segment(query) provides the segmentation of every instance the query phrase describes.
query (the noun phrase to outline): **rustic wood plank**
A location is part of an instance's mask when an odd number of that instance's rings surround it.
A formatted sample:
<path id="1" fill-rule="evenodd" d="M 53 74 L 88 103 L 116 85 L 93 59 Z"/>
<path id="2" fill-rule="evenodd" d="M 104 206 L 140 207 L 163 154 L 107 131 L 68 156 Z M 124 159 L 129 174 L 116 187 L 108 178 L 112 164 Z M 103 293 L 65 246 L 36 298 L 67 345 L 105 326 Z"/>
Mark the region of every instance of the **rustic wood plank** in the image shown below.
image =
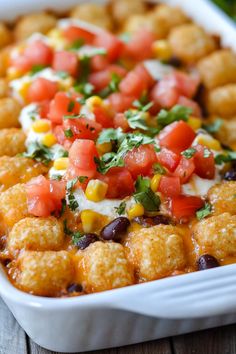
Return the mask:
<path id="1" fill-rule="evenodd" d="M 18 324 L 13 316 L 6 306 L 0 298 L 0 354 L 14 354 L 12 353 L 21 354 L 27 354 L 27 347 L 26 334 Z"/>
<path id="2" fill-rule="evenodd" d="M 236 354 L 236 325 L 228 325 L 230 326 L 221 327 L 209 330 L 194 333 L 176 337 L 172 338 L 172 347 L 175 354 L 199 354 L 197 353 L 206 354 Z"/>
<path id="3" fill-rule="evenodd" d="M 161 339 L 163 340 L 154 341 L 140 344 L 134 345 L 118 348 L 103 350 L 88 352 L 85 353 L 88 354 L 172 354 L 170 343 L 171 342 L 167 339 Z M 31 340 L 29 338 L 29 342 L 30 354 L 60 354 L 54 352 L 48 351 L 40 347 Z M 9 354 L 11 353 L 6 353 Z"/>

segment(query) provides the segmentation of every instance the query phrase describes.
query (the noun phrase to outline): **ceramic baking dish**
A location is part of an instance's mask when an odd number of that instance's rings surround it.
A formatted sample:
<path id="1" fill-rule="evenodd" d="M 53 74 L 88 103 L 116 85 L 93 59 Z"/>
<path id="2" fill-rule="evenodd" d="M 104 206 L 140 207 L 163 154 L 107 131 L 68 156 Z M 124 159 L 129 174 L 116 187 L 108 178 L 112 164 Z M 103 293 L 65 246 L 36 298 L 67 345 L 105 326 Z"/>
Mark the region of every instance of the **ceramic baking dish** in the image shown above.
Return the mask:
<path id="1" fill-rule="evenodd" d="M 236 264 L 204 271 L 188 274 L 105 292 L 78 297 L 61 299 L 40 297 L 21 292 L 12 286 L 8 280 L 2 267 L 0 265 L 0 294 L 19 323 L 31 338 L 40 345 L 51 350 L 63 352 L 81 352 L 98 349 L 125 345 L 193 331 L 236 322 Z M 223 44 L 230 46 L 236 50 L 236 30 L 233 24 L 218 10 L 205 0 L 199 0 L 195 2 L 187 0 L 171 0 L 166 2 L 179 5 L 184 8 L 186 12 L 207 29 L 222 36 Z M 14 1 L 14 10 L 11 2 L 0 1 L 1 11 L 0 18 L 11 20 L 17 15 L 26 12 L 30 12 L 48 7 L 47 1 L 35 2 L 24 0 Z M 52 7 L 62 8 L 63 1 L 54 0 Z M 79 2 L 74 0 L 68 0 L 65 5 L 68 7 Z"/>

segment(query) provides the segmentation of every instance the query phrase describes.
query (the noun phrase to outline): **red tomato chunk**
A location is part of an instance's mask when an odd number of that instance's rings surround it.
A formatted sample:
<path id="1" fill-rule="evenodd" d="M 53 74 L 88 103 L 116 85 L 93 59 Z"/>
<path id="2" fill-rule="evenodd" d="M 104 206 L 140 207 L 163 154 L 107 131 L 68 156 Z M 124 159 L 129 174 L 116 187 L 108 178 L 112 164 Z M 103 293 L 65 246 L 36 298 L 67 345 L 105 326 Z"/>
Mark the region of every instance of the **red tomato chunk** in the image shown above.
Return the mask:
<path id="1" fill-rule="evenodd" d="M 203 178 L 208 179 L 214 179 L 215 175 L 215 165 L 214 156 L 212 152 L 207 148 L 201 145 L 194 146 L 194 147 L 197 151 L 194 155 L 195 171 L 197 175 Z"/>
<path id="2" fill-rule="evenodd" d="M 107 175 L 99 175 L 98 178 L 108 184 L 108 190 L 106 196 L 108 198 L 114 199 L 115 198 L 123 198 L 130 195 L 134 192 L 134 181 L 133 181 L 131 173 L 125 168 L 121 167 L 114 167 L 109 170 L 106 174 Z"/>
<path id="3" fill-rule="evenodd" d="M 70 75 L 75 77 L 78 72 L 79 63 L 78 60 L 77 55 L 71 52 L 67 51 L 59 51 L 54 54 L 53 62 L 52 64 L 52 68 L 56 71 L 61 71 L 66 72 Z"/>
<path id="4" fill-rule="evenodd" d="M 68 97 L 65 93 L 61 92 L 58 92 L 55 96 L 54 100 L 51 101 L 48 116 L 51 121 L 56 124 L 61 124 L 62 122 L 63 116 L 67 115 L 71 115 L 78 114 L 80 110 L 80 104 L 72 98 Z"/>
<path id="5" fill-rule="evenodd" d="M 175 153 L 172 151 L 165 148 L 162 148 L 160 152 L 157 155 L 158 161 L 171 172 L 173 172 L 176 168 L 179 163 L 180 159 L 180 155 Z"/>
<path id="6" fill-rule="evenodd" d="M 174 198 L 171 199 L 170 204 L 170 208 L 172 216 L 176 218 L 179 222 L 183 219 L 188 219 L 195 216 L 196 211 L 203 207 L 204 203 L 204 202 L 200 197 L 194 196 L 185 196 L 181 195 L 181 196 Z"/>
<path id="7" fill-rule="evenodd" d="M 53 99 L 53 98 L 58 90 L 58 83 L 53 81 L 48 80 L 40 77 L 33 81 L 28 90 L 27 95 L 27 101 L 30 102 L 39 102 Z"/>
<path id="8" fill-rule="evenodd" d="M 106 51 L 107 58 L 112 62 L 116 60 L 120 57 L 123 47 L 124 46 L 121 40 L 119 39 L 114 35 L 108 32 L 102 31 L 95 37 L 94 44 L 95 46 L 104 48 Z"/>
<path id="9" fill-rule="evenodd" d="M 182 184 L 187 183 L 191 177 L 195 169 L 194 158 L 186 159 L 188 158 L 182 157 L 179 164 L 176 169 L 174 173 L 174 175 L 179 177 Z"/>
<path id="10" fill-rule="evenodd" d="M 78 40 L 81 40 L 85 42 L 90 44 L 93 42 L 95 35 L 87 30 L 76 26 L 70 26 L 65 29 L 64 28 L 63 34 L 66 39 L 70 42 L 72 43 Z"/>
<path id="11" fill-rule="evenodd" d="M 160 180 L 159 186 L 158 189 L 162 194 L 168 197 L 173 197 L 178 196 L 181 192 L 181 186 L 179 177 L 169 176 L 162 176 Z"/>

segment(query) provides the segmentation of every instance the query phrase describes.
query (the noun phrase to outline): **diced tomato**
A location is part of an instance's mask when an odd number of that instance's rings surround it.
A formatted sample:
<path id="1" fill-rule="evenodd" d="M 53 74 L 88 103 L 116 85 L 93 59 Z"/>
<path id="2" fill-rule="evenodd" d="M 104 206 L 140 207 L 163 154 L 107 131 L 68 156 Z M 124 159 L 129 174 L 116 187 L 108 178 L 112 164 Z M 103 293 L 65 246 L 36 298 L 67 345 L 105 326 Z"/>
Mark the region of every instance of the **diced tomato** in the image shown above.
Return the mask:
<path id="1" fill-rule="evenodd" d="M 11 66 L 17 69 L 23 73 L 24 73 L 31 70 L 32 66 L 31 61 L 26 57 L 22 54 L 21 55 L 13 56 L 15 57 L 10 57 L 10 66 Z"/>
<path id="2" fill-rule="evenodd" d="M 155 85 L 151 91 L 151 92 L 150 96 L 152 101 L 158 105 L 164 108 L 170 108 L 176 104 L 178 100 L 179 96 L 178 90 L 170 82 L 163 80 L 161 80 Z"/>
<path id="3" fill-rule="evenodd" d="M 132 150 L 128 152 L 127 153 L 124 158 L 125 164 L 125 166 L 129 171 L 134 179 L 136 179 L 138 175 L 140 175 L 145 176 L 150 174 L 152 167 L 152 166 L 157 160 L 156 154 L 153 146 L 151 145 L 141 145 L 141 146 Z"/>
<path id="4" fill-rule="evenodd" d="M 200 82 L 199 77 L 189 75 L 183 72 L 177 71 L 174 72 L 174 73 L 166 77 L 165 80 L 167 80 L 172 81 L 174 86 L 178 89 L 179 94 L 189 98 L 193 97 L 197 90 L 197 88 Z"/>
<path id="5" fill-rule="evenodd" d="M 194 217 L 197 210 L 198 210 L 203 207 L 204 203 L 204 202 L 200 197 L 194 196 L 186 196 L 182 195 L 178 197 L 176 197 L 171 199 L 170 204 L 170 208 L 172 216 L 176 218 L 178 221 L 187 222 L 189 218 Z"/>
<path id="6" fill-rule="evenodd" d="M 189 180 L 193 173 L 195 169 L 194 158 L 186 159 L 188 158 L 182 157 L 179 164 L 176 169 L 174 173 L 174 175 L 179 177 L 182 184 L 186 183 Z"/>
<path id="7" fill-rule="evenodd" d="M 65 183 L 62 181 L 54 181 L 56 180 L 51 181 L 47 180 L 44 176 L 41 175 L 33 179 L 26 184 L 26 190 L 28 207 L 29 213 L 35 216 L 44 217 L 50 216 L 52 212 L 57 212 L 61 210 L 62 204 L 62 200 L 65 196 Z"/>
<path id="8" fill-rule="evenodd" d="M 127 110 L 132 107 L 132 103 L 134 102 L 135 98 L 134 96 L 128 96 L 118 92 L 115 92 L 108 97 L 108 101 L 115 112 L 119 112 L 117 113 L 123 112 Z"/>
<path id="9" fill-rule="evenodd" d="M 125 76 L 127 71 L 125 69 L 118 65 L 110 65 L 104 70 L 92 73 L 89 76 L 89 82 L 94 86 L 96 91 L 99 91 L 107 87 L 110 82 L 112 78 L 112 74 L 114 73 L 121 77 L 121 78 Z"/>
<path id="10" fill-rule="evenodd" d="M 159 191 L 164 195 L 168 197 L 174 197 L 180 195 L 181 191 L 180 177 L 171 176 L 167 176 L 165 175 L 161 177 L 160 182 L 158 187 L 158 191 Z"/>
<path id="11" fill-rule="evenodd" d="M 134 96 L 135 98 L 139 98 L 142 94 L 143 92 L 146 88 L 146 84 L 139 75 L 139 74 L 134 71 L 130 71 L 122 80 L 119 85 L 119 88 L 122 94 L 130 96 Z"/>
<path id="12" fill-rule="evenodd" d="M 132 37 L 125 46 L 124 51 L 124 55 L 137 61 L 141 61 L 151 57 L 152 53 L 152 45 L 155 40 L 155 35 L 151 32 L 146 29 L 142 28 L 142 29 L 133 34 Z"/>
<path id="13" fill-rule="evenodd" d="M 40 117 L 42 118 L 46 118 L 48 117 L 50 102 L 49 100 L 43 100 L 45 101 L 41 101 L 38 106 L 39 112 Z"/>
<path id="14" fill-rule="evenodd" d="M 76 139 L 78 140 L 75 140 L 71 147 L 69 151 L 69 160 L 72 168 L 76 168 L 77 177 L 78 176 L 87 176 L 88 178 L 92 178 L 95 176 L 96 172 L 96 164 L 94 160 L 98 155 L 94 141 L 90 140 Z"/>
<path id="15" fill-rule="evenodd" d="M 92 43 L 94 39 L 95 36 L 94 33 L 90 32 L 87 30 L 83 28 L 75 26 L 69 26 L 63 30 L 63 34 L 66 39 L 70 42 L 72 43 L 76 41 L 77 40 L 81 39 L 86 43 Z"/>
<path id="16" fill-rule="evenodd" d="M 110 112 L 105 108 L 101 106 L 95 106 L 93 109 L 93 114 L 94 112 L 96 122 L 100 124 L 103 128 L 109 128 L 114 126 L 112 116 Z"/>
<path id="17" fill-rule="evenodd" d="M 109 66 L 109 62 L 105 55 L 97 55 L 93 56 L 90 61 L 90 64 L 91 70 L 96 72 L 99 71 L 104 70 Z"/>
<path id="18" fill-rule="evenodd" d="M 113 122 L 114 120 L 114 127 L 116 128 L 120 128 L 124 131 L 122 132 L 126 132 L 130 130 L 130 125 L 129 127 L 128 121 L 124 114 L 122 113 L 117 113 L 115 116 Z"/>
<path id="19" fill-rule="evenodd" d="M 39 102 L 47 100 L 51 100 L 55 95 L 58 89 L 58 83 L 53 81 L 51 81 L 41 77 L 40 77 L 36 79 L 35 79 L 30 86 L 27 93 L 27 101 L 30 102 Z"/>
<path id="20" fill-rule="evenodd" d="M 24 51 L 24 55 L 30 62 L 32 66 L 35 65 L 43 65 L 47 66 L 51 64 L 53 56 L 53 51 L 48 45 L 43 42 L 39 40 L 37 40 L 27 44 L 27 46 Z"/>
<path id="21" fill-rule="evenodd" d="M 154 85 L 155 81 L 148 71 L 147 70 L 143 64 L 138 64 L 134 69 L 134 70 L 142 79 L 145 83 L 148 88 L 152 87 Z"/>
<path id="22" fill-rule="evenodd" d="M 108 190 L 106 196 L 108 198 L 123 198 L 130 195 L 134 192 L 134 182 L 132 178 L 131 174 L 126 168 L 118 167 L 114 167 L 109 170 L 106 174 L 107 175 L 99 175 L 98 178 L 108 184 Z"/>
<path id="23" fill-rule="evenodd" d="M 191 108 L 192 110 L 191 116 L 201 117 L 202 115 L 201 109 L 199 105 L 194 101 L 183 96 L 180 96 L 177 103 L 180 105 Z"/>
<path id="24" fill-rule="evenodd" d="M 64 119 L 63 122 L 63 127 L 65 131 L 69 129 L 70 129 L 73 135 L 73 136 L 68 138 L 68 140 L 73 141 L 76 139 L 84 139 L 95 140 L 98 136 L 99 133 L 102 129 L 102 125 L 94 121 L 90 120 L 86 118 L 79 118 L 77 119 Z"/>
<path id="25" fill-rule="evenodd" d="M 63 125 L 56 125 L 53 129 L 53 133 L 56 137 L 58 143 L 62 145 L 64 145 L 65 139 L 66 139 L 64 131 Z"/>
<path id="26" fill-rule="evenodd" d="M 160 152 L 157 155 L 158 161 L 171 172 L 173 172 L 176 168 L 179 163 L 180 159 L 180 155 L 175 153 L 172 151 L 165 148 L 162 148 Z"/>
<path id="27" fill-rule="evenodd" d="M 48 116 L 51 121 L 56 124 L 61 124 L 64 115 L 71 115 L 78 114 L 80 110 L 80 106 L 78 102 L 67 96 L 66 93 L 62 92 L 58 92 L 55 96 L 53 100 L 51 101 Z M 72 105 L 74 107 L 69 107 Z"/>
<path id="28" fill-rule="evenodd" d="M 188 124 L 183 121 L 177 121 L 167 126 L 163 129 L 159 135 L 159 137 L 160 145 L 165 147 L 177 153 L 179 153 L 184 150 L 188 148 L 192 143 L 196 135 L 194 131 Z"/>
<path id="29" fill-rule="evenodd" d="M 196 168 L 195 167 L 195 172 L 199 177 L 207 179 L 213 179 L 215 176 L 215 165 L 214 156 L 213 154 L 208 148 L 201 145 L 194 146 L 195 150 L 196 148 L 196 152 L 194 155 L 194 161 Z"/>
<path id="30" fill-rule="evenodd" d="M 94 40 L 94 45 L 98 47 L 101 47 L 105 49 L 107 53 L 107 58 L 112 62 L 118 59 L 120 56 L 124 45 L 122 41 L 116 36 L 108 32 L 104 31 L 100 32 L 102 33 L 97 34 Z"/>
<path id="31" fill-rule="evenodd" d="M 59 51 L 54 54 L 54 56 L 52 66 L 52 68 L 56 71 L 62 71 L 66 72 L 72 76 L 76 76 L 76 75 L 78 72 L 78 68 L 79 64 L 78 59 L 76 54 L 68 51 Z"/>

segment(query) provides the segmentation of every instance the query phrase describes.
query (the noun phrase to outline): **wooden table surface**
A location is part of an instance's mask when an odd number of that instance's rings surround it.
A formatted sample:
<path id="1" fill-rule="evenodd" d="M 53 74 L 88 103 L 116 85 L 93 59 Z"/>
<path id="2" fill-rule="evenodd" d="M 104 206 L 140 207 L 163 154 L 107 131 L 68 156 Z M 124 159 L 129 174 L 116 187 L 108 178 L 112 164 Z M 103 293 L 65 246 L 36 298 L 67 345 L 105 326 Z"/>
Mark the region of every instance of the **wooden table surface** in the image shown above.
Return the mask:
<path id="1" fill-rule="evenodd" d="M 236 325 L 231 325 L 214 329 L 194 333 L 145 343 L 119 348 L 89 352 L 86 354 L 169 354 L 236 354 Z M 10 312 L 0 298 L 0 354 L 53 354 L 53 352 L 48 351 L 40 347 L 31 341 L 15 320 Z"/>

